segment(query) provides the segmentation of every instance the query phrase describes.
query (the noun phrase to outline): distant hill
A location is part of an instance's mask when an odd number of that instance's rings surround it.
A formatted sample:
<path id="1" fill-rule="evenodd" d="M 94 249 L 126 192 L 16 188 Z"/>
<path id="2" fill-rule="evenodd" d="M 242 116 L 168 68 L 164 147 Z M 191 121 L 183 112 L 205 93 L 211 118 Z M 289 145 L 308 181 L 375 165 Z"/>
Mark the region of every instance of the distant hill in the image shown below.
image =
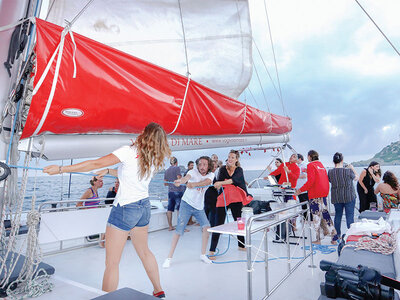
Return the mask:
<path id="1" fill-rule="evenodd" d="M 372 161 L 376 161 L 382 165 L 400 165 L 400 141 L 396 141 L 398 142 L 394 142 L 389 145 L 385 147 L 379 152 L 372 157 L 371 159 L 354 162 L 352 164 L 357 167 L 366 166 Z"/>

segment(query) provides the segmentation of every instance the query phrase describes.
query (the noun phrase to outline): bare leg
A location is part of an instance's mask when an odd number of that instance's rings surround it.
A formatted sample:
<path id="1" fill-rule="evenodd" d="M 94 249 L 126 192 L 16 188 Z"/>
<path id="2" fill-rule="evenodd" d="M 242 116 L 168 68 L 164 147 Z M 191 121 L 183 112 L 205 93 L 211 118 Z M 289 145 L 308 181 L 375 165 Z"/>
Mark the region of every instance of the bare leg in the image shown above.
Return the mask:
<path id="1" fill-rule="evenodd" d="M 143 227 L 136 227 L 132 229 L 130 233 L 131 235 L 131 240 L 136 251 L 138 255 L 141 260 L 147 274 L 152 284 L 154 289 L 154 293 L 158 293 L 162 290 L 160 282 L 159 271 L 157 262 L 152 252 L 148 247 L 148 225 Z"/>
<path id="2" fill-rule="evenodd" d="M 102 248 L 106 247 L 105 246 L 105 233 L 101 233 L 100 236 L 99 246 Z"/>
<path id="3" fill-rule="evenodd" d="M 193 221 L 193 217 L 191 216 L 187 224 L 188 225 L 192 225 L 196 223 Z"/>
<path id="4" fill-rule="evenodd" d="M 172 213 L 174 212 L 170 211 L 167 211 L 167 219 L 169 227 L 169 231 L 171 231 L 175 229 L 172 225 Z"/>
<path id="5" fill-rule="evenodd" d="M 106 267 L 104 273 L 103 279 L 102 290 L 108 292 L 116 290 L 118 286 L 119 276 L 119 266 L 120 260 L 124 246 L 127 240 L 128 232 L 124 231 L 118 229 L 113 227 L 107 226 L 106 231 L 106 244 L 105 242 L 106 250 L 106 259 L 105 263 Z"/>
<path id="6" fill-rule="evenodd" d="M 172 241 L 170 251 L 168 257 L 168 258 L 172 258 L 178 242 L 180 237 L 181 236 L 176 233 L 175 233 L 172 239 Z"/>
<path id="7" fill-rule="evenodd" d="M 207 226 L 202 229 L 202 245 L 201 254 L 203 254 L 203 256 L 206 252 L 206 250 L 208 242 L 209 237 L 209 233 L 207 229 L 211 227 Z"/>

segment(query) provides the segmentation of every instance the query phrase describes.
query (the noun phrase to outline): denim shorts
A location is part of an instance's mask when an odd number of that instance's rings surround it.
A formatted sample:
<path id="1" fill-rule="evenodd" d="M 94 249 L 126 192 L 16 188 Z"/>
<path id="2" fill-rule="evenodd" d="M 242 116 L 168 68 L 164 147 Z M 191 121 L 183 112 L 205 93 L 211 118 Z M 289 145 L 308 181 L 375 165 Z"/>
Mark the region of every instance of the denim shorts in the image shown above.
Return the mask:
<path id="1" fill-rule="evenodd" d="M 205 209 L 201 210 L 196 209 L 184 201 L 181 201 L 181 205 L 180 208 L 177 222 L 176 231 L 177 234 L 182 236 L 184 233 L 185 228 L 191 216 L 194 216 L 199 223 L 202 228 L 206 227 L 210 227 L 210 224 L 208 220 L 204 211 L 204 210 Z"/>
<path id="2" fill-rule="evenodd" d="M 124 231 L 129 231 L 135 227 L 143 227 L 148 225 L 150 221 L 151 213 L 151 207 L 150 203 L 149 198 L 146 198 L 135 202 L 121 206 L 120 204 L 112 207 L 108 220 L 107 226 L 111 226 Z"/>
<path id="3" fill-rule="evenodd" d="M 172 211 L 172 213 L 175 209 L 179 211 L 181 201 L 182 195 L 183 197 L 183 192 L 169 192 L 168 195 L 168 211 Z"/>

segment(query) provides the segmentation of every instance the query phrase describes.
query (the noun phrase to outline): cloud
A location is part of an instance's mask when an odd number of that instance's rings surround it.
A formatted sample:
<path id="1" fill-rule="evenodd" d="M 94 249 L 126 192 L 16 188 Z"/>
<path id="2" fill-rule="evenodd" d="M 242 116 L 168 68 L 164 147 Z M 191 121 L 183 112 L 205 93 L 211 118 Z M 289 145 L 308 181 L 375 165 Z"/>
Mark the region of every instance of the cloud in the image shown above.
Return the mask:
<path id="1" fill-rule="evenodd" d="M 396 127 L 392 124 L 388 125 L 386 125 L 382 127 L 382 131 L 385 132 L 390 131 L 388 130 L 392 130 Z"/>
<path id="2" fill-rule="evenodd" d="M 327 116 L 323 116 L 321 120 L 322 125 L 329 134 L 335 137 L 336 137 L 343 134 L 343 130 L 336 125 L 334 123 L 334 117 L 331 115 L 325 115 Z"/>

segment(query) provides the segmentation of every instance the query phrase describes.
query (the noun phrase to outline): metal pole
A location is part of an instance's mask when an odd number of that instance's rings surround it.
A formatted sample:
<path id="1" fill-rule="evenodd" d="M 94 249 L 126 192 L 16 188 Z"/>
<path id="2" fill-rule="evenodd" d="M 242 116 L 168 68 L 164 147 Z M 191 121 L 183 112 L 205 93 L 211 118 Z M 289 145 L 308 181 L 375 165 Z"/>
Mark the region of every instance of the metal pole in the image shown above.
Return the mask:
<path id="1" fill-rule="evenodd" d="M 310 201 L 308 204 L 308 221 L 309 231 L 310 251 L 311 251 L 310 255 L 311 265 L 308 266 L 312 268 L 316 268 L 316 266 L 314 264 L 313 254 L 312 241 L 311 223 L 311 216 Z"/>
<path id="2" fill-rule="evenodd" d="M 290 273 L 291 268 L 290 265 L 290 250 L 289 233 L 289 219 L 287 219 L 286 222 L 286 238 L 287 254 L 288 271 Z"/>
<path id="3" fill-rule="evenodd" d="M 71 187 L 72 173 L 70 173 L 69 180 L 68 195 L 68 199 L 70 199 L 71 191 Z M 73 159 L 71 159 L 70 163 L 72 166 L 73 162 Z"/>
<path id="4" fill-rule="evenodd" d="M 248 300 L 252 300 L 252 273 L 251 254 L 251 247 L 247 247 L 246 245 L 247 261 L 247 279 L 248 291 L 247 296 Z M 246 222 L 246 233 L 245 244 L 247 245 L 251 245 L 251 234 L 250 229 L 252 224 L 252 220 L 248 220 L 250 221 Z"/>
<path id="5" fill-rule="evenodd" d="M 306 243 L 305 238 L 306 240 L 305 231 L 306 221 L 303 215 L 303 228 L 302 232 L 303 244 L 303 255 L 305 259 L 306 255 Z"/>
<path id="6" fill-rule="evenodd" d="M 269 291 L 269 279 L 268 272 L 269 274 L 268 263 L 268 231 L 266 227 L 264 231 L 265 239 L 264 243 L 265 255 L 265 283 L 266 295 L 268 295 Z"/>

